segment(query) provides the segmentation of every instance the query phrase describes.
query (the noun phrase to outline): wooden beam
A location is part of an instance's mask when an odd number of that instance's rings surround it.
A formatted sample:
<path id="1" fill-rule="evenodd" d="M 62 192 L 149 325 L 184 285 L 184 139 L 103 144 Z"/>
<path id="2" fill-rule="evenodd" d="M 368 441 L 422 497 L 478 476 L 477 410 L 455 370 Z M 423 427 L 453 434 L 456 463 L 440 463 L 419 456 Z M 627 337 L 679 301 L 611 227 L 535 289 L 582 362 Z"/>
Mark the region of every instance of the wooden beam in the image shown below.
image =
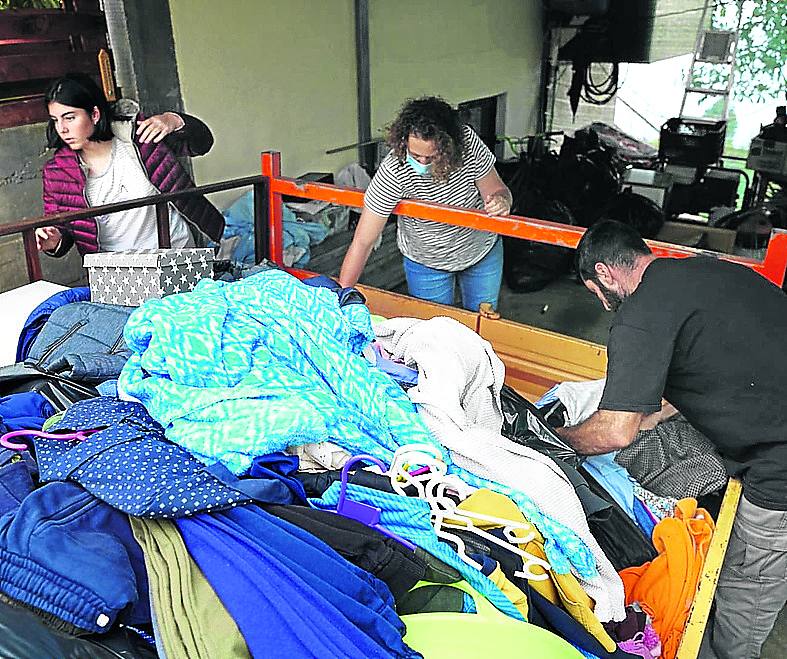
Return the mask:
<path id="1" fill-rule="evenodd" d="M 42 96 L 22 100 L 0 103 L 0 129 L 29 124 L 43 122 L 47 120 L 48 114 L 44 104 Z"/>
<path id="2" fill-rule="evenodd" d="M 29 40 L 33 41 L 66 39 L 70 36 L 86 32 L 106 31 L 104 17 L 99 13 L 69 13 L 58 10 L 7 10 L 0 12 L 0 44 L 4 40 Z"/>
<path id="3" fill-rule="evenodd" d="M 88 72 L 95 76 L 98 72 L 98 52 L 89 52 L 87 53 L 63 53 L 58 56 L 51 54 L 41 55 L 37 54 L 0 56 L 0 79 L 5 83 L 19 82 L 37 79 L 56 79 L 74 70 Z"/>

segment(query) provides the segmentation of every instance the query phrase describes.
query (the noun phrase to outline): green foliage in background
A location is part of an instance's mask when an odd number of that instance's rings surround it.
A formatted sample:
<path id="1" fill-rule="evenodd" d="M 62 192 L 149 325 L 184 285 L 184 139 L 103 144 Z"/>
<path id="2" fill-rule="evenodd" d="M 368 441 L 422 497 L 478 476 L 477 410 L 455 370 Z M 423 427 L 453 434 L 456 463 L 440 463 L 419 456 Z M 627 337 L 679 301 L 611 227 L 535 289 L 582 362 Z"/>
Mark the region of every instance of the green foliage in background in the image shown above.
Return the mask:
<path id="1" fill-rule="evenodd" d="M 711 26 L 715 29 L 735 29 L 738 17 L 738 11 L 742 13 L 737 50 L 733 96 L 738 99 L 759 102 L 784 101 L 784 95 L 787 90 L 787 0 L 721 0 L 715 5 Z M 708 73 L 708 83 L 724 83 L 724 74 L 717 69 Z"/>
<path id="2" fill-rule="evenodd" d="M 61 9 L 61 0 L 0 0 L 0 11 L 10 9 Z"/>

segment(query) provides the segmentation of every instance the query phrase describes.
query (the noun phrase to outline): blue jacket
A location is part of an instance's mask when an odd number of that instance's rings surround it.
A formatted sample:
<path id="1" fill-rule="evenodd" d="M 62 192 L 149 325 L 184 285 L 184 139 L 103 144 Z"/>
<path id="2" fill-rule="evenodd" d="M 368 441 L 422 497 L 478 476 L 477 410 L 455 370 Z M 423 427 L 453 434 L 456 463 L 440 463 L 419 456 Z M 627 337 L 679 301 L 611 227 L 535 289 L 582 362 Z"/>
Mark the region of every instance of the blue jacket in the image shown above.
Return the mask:
<path id="1" fill-rule="evenodd" d="M 90 299 L 90 287 L 77 287 L 58 292 L 48 298 L 36 307 L 29 315 L 20 333 L 15 362 L 23 362 L 27 358 L 31 345 L 55 309 L 67 304 L 75 302 L 86 301 Z"/>
<path id="2" fill-rule="evenodd" d="M 134 308 L 86 302 L 75 302 L 55 307 L 27 348 L 25 363 L 82 383 L 98 383 L 118 376 L 129 355 L 123 339 L 123 327 Z M 6 370 L 13 370 L 13 366 L 0 368 L 0 378 Z M 39 318 L 45 317 L 47 310 L 43 310 Z"/>

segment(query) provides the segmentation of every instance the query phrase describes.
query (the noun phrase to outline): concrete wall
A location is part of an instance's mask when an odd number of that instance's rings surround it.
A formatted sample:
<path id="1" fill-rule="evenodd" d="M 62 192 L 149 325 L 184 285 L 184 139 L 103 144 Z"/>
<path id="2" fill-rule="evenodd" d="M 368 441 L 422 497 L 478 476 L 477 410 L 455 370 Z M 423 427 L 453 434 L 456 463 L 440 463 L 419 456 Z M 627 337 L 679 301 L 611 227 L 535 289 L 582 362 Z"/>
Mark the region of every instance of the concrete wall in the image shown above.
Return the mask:
<path id="1" fill-rule="evenodd" d="M 26 217 L 36 217 L 43 213 L 41 197 L 41 169 L 49 154 L 44 148 L 45 124 L 35 124 L 0 130 L 0 223 L 11 223 Z M 14 288 L 27 283 L 27 272 L 22 245 L 21 236 L 0 238 L 0 292 Z M 52 259 L 45 256 L 41 258 L 45 279 L 68 285 L 77 281 L 82 277 L 81 260 L 73 254 L 64 259 Z"/>
<path id="2" fill-rule="evenodd" d="M 206 0 L 169 0 L 178 67 L 185 110 L 204 119 L 213 130 L 217 143 L 208 155 L 192 160 L 198 184 L 259 173 L 259 152 L 273 148 L 281 151 L 284 174 L 296 175 L 309 171 L 337 171 L 357 157 L 354 150 L 331 156 L 324 155 L 327 149 L 357 141 L 353 0 L 234 0 L 230 4 Z"/>
<path id="3" fill-rule="evenodd" d="M 541 2 L 536 0 L 399 0 L 370 0 L 370 54 L 372 109 L 372 131 L 379 130 L 393 119 L 405 98 L 427 94 L 440 95 L 453 104 L 472 99 L 507 93 L 505 130 L 508 135 L 521 136 L 534 130 L 537 114 L 541 51 Z"/>
<path id="4" fill-rule="evenodd" d="M 266 0 L 234 0 L 231 13 L 225 4 L 201 0 L 169 0 L 184 108 L 206 120 L 216 135 L 216 144 L 209 155 L 192 161 L 198 183 L 257 173 L 259 169 L 258 153 L 266 148 L 282 151 L 284 174 L 295 175 L 310 171 L 336 171 L 358 157 L 354 149 L 327 157 L 324 150 L 357 141 L 353 0 Z M 520 136 L 532 130 L 536 120 L 541 41 L 539 0 L 397 0 L 369 0 L 372 129 L 375 136 L 391 120 L 405 98 L 426 93 L 440 94 L 453 103 L 507 92 L 506 133 Z"/>

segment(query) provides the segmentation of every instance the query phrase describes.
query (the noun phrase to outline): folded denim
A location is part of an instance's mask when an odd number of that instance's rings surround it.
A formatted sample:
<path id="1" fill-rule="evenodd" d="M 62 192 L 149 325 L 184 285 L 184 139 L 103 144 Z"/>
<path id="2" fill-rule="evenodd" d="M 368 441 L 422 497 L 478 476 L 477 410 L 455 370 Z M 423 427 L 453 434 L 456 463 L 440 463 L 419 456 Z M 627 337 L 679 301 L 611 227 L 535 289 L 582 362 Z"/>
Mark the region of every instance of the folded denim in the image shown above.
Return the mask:
<path id="1" fill-rule="evenodd" d="M 147 597 L 147 581 L 141 549 L 133 538 L 127 517 L 98 500 L 77 485 L 70 483 L 52 483 L 35 490 L 26 497 L 18 508 L 0 517 L 0 592 L 9 599 L 42 613 L 53 626 L 73 632 L 106 632 L 127 607 L 131 610 L 128 622 L 150 621 Z"/>

